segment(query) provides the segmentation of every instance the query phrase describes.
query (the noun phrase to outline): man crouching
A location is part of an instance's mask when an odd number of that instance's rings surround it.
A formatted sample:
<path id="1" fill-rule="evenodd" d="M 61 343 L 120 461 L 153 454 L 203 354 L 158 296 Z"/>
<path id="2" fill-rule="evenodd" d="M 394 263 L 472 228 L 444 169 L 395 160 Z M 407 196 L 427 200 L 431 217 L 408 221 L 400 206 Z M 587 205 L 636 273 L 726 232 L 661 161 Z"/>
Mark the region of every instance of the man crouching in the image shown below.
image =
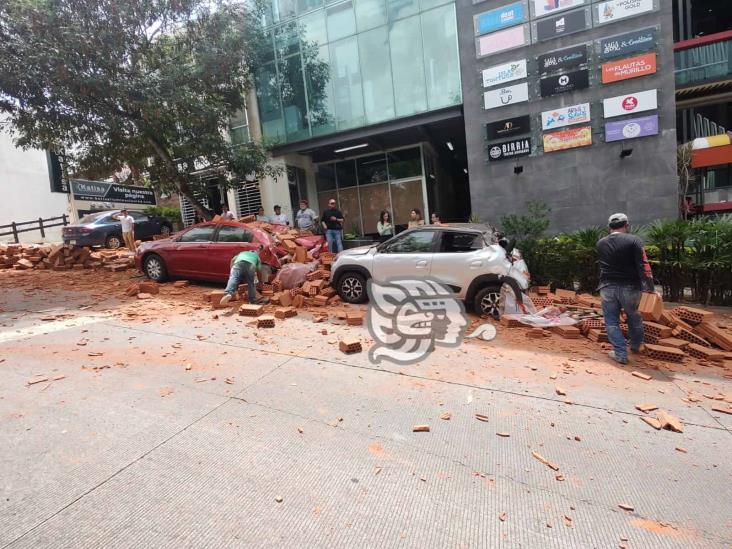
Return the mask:
<path id="1" fill-rule="evenodd" d="M 268 300 L 257 299 L 256 295 L 255 278 L 255 274 L 261 282 L 263 280 L 262 265 L 259 255 L 263 248 L 261 244 L 258 251 L 248 251 L 240 252 L 231 259 L 230 276 L 225 290 L 225 294 L 221 300 L 221 305 L 227 304 L 233 297 L 242 282 L 246 282 L 248 291 L 248 302 L 251 304 L 265 304 Z"/>

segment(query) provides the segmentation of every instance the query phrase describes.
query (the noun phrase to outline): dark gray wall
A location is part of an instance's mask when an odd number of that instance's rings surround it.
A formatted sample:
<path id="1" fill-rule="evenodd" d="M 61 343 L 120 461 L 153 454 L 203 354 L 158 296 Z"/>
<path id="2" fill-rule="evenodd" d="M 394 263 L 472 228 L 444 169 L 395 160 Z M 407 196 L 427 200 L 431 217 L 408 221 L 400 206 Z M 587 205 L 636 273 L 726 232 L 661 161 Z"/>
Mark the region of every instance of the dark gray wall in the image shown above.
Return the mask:
<path id="1" fill-rule="evenodd" d="M 593 28 L 582 32 L 477 59 L 472 15 L 508 4 L 510 0 L 488 0 L 475 4 L 468 0 L 457 0 L 460 56 L 472 208 L 485 221 L 498 225 L 502 216 L 511 213 L 524 213 L 527 200 L 545 201 L 551 208 L 552 232 L 569 230 L 606 223 L 608 216 L 617 211 L 627 212 L 633 224 L 646 223 L 659 218 L 677 217 L 675 106 L 671 2 L 661 1 L 660 11 Z M 590 88 L 543 99 L 539 96 L 536 57 L 543 53 L 652 25 L 660 25 L 658 45 L 657 74 L 605 85 L 601 84 L 599 63 L 592 43 L 590 49 Z M 620 160 L 621 142 L 605 143 L 602 98 L 658 87 L 659 135 L 626 141 L 626 145 L 634 149 L 631 157 Z M 593 132 L 593 146 L 543 154 L 540 112 L 551 109 L 590 101 Z M 483 90 L 480 72 L 484 68 L 522 58 L 529 59 L 529 102 L 488 110 L 483 109 Z M 532 155 L 518 159 L 524 170 L 519 176 L 512 173 L 516 162 L 510 160 L 488 163 L 485 128 L 487 122 L 526 114 L 532 114 Z M 655 111 L 648 111 L 635 116 L 652 115 Z M 523 82 L 519 80 L 505 85 Z"/>

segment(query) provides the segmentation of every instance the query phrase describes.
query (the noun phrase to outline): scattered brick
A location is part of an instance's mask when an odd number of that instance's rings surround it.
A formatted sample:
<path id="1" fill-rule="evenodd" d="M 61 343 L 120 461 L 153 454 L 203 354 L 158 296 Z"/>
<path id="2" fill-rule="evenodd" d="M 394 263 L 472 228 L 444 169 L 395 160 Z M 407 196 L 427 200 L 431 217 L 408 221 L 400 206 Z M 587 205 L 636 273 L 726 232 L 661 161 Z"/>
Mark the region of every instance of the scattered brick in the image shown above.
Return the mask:
<path id="1" fill-rule="evenodd" d="M 189 286 L 189 281 L 187 280 L 178 280 L 173 283 L 173 287 L 180 288 Z"/>
<path id="2" fill-rule="evenodd" d="M 661 297 L 655 293 L 642 292 L 638 310 L 644 320 L 656 322 L 661 319 L 663 312 L 663 305 Z"/>
<path id="3" fill-rule="evenodd" d="M 275 328 L 275 317 L 271 315 L 262 315 L 257 318 L 257 328 Z"/>
<path id="4" fill-rule="evenodd" d="M 430 426 L 428 425 L 415 425 L 411 428 L 413 432 L 430 432 Z"/>
<path id="5" fill-rule="evenodd" d="M 658 323 L 647 321 L 644 324 L 644 332 L 653 335 L 655 338 L 660 339 L 670 337 L 672 334 L 672 328 Z"/>
<path id="6" fill-rule="evenodd" d="M 548 460 L 540 454 L 536 452 L 532 451 L 532 456 L 539 461 L 550 468 L 555 471 L 559 471 L 559 467 L 553 463 Z"/>
<path id="7" fill-rule="evenodd" d="M 363 325 L 364 317 L 364 313 L 361 311 L 350 311 L 346 313 L 346 319 L 347 325 L 352 326 L 359 326 Z"/>
<path id="8" fill-rule="evenodd" d="M 659 409 L 657 408 L 659 407 L 654 404 L 640 404 L 635 406 L 636 409 L 645 413 L 647 413 Z"/>
<path id="9" fill-rule="evenodd" d="M 695 358 L 716 361 L 725 361 L 725 353 L 721 351 L 707 347 L 692 343 L 685 348 L 685 352 Z"/>
<path id="10" fill-rule="evenodd" d="M 48 377 L 46 376 L 36 376 L 36 377 L 29 379 L 26 383 L 28 386 L 48 381 Z"/>
<path id="11" fill-rule="evenodd" d="M 637 371 L 633 371 L 632 374 L 634 376 L 647 381 L 652 379 L 652 376 Z"/>
<path id="12" fill-rule="evenodd" d="M 690 324 L 695 325 L 713 317 L 713 312 L 700 309 L 683 306 L 674 308 L 672 311 L 676 316 Z"/>
<path id="13" fill-rule="evenodd" d="M 725 408 L 719 407 L 711 407 L 712 411 L 713 411 L 730 415 L 732 415 L 732 408 L 730 407 Z"/>
<path id="14" fill-rule="evenodd" d="M 360 340 L 353 338 L 342 338 L 339 343 L 339 348 L 341 352 L 348 354 L 361 352 L 362 348 Z"/>
<path id="15" fill-rule="evenodd" d="M 658 345 L 665 347 L 671 347 L 679 349 L 683 349 L 690 344 L 689 342 L 682 339 L 671 337 L 666 338 L 658 340 Z"/>
<path id="16" fill-rule="evenodd" d="M 152 282 L 142 282 L 139 284 L 140 292 L 149 294 L 154 295 L 159 293 L 159 284 Z"/>
<path id="17" fill-rule="evenodd" d="M 710 322 L 705 321 L 695 327 L 694 331 L 699 335 L 715 345 L 726 351 L 732 351 L 732 335 Z"/>
<path id="18" fill-rule="evenodd" d="M 677 348 L 651 344 L 646 344 L 645 347 L 647 356 L 654 359 L 676 362 L 682 362 L 685 357 L 685 353 L 681 350 Z"/>
<path id="19" fill-rule="evenodd" d="M 652 427 L 657 430 L 661 430 L 662 426 L 659 420 L 655 418 L 648 416 L 640 416 L 640 419 Z"/>
<path id="20" fill-rule="evenodd" d="M 576 339 L 580 338 L 582 334 L 579 329 L 575 326 L 556 326 L 551 328 L 551 331 L 557 334 L 566 339 Z"/>
<path id="21" fill-rule="evenodd" d="M 676 417 L 663 410 L 659 410 L 656 414 L 657 419 L 661 425 L 662 429 L 668 430 L 680 433 L 683 433 L 684 429 L 684 424 Z"/>
<path id="22" fill-rule="evenodd" d="M 254 317 L 262 315 L 264 312 L 264 305 L 252 304 L 242 304 L 239 309 L 239 314 L 242 316 L 254 316 Z"/>
<path id="23" fill-rule="evenodd" d="M 276 309 L 275 310 L 275 317 L 278 319 L 284 319 L 293 317 L 297 315 L 297 310 L 293 307 L 281 307 Z"/>
<path id="24" fill-rule="evenodd" d="M 707 341 L 694 333 L 692 331 L 682 327 L 677 327 L 673 329 L 672 334 L 674 337 L 685 340 L 689 342 L 697 345 L 709 347 L 710 345 Z"/>

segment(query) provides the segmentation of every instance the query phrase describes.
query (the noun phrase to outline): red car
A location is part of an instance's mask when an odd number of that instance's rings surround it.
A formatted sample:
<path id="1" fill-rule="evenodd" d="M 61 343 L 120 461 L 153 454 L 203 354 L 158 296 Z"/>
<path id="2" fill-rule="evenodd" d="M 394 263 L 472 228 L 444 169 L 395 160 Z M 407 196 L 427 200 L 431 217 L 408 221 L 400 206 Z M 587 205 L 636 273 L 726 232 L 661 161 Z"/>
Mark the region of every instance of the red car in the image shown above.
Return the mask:
<path id="1" fill-rule="evenodd" d="M 166 239 L 143 243 L 138 249 L 135 258 L 137 268 L 154 281 L 162 282 L 170 278 L 196 279 L 222 282 L 226 282 L 229 276 L 231 259 L 240 251 L 258 250 L 260 245 L 264 247 L 260 255 L 261 261 L 276 270 L 281 267 L 278 257 L 279 250 L 270 234 L 266 231 L 236 221 L 203 222 L 192 226 Z"/>

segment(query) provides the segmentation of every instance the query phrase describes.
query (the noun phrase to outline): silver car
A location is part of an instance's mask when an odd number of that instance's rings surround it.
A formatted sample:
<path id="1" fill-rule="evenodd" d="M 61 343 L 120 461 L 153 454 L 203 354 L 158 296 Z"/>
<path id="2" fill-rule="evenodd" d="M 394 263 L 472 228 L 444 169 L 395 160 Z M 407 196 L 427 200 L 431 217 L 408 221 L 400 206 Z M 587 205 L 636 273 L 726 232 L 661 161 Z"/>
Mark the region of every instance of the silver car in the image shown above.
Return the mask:
<path id="1" fill-rule="evenodd" d="M 332 283 L 343 300 L 350 303 L 362 303 L 368 298 L 366 282 L 370 278 L 380 282 L 396 278 L 406 278 L 410 276 L 434 278 L 450 288 L 478 314 L 497 317 L 499 313 L 499 298 L 502 285 L 507 284 L 520 301 L 521 291 L 528 288 L 530 277 L 526 264 L 516 249 L 509 253 L 504 247 L 512 249 L 506 242 L 496 243 L 492 228 L 483 225 L 463 224 L 452 224 L 448 226 L 427 226 L 410 229 L 381 244 L 346 250 L 340 253 L 332 266 Z"/>

